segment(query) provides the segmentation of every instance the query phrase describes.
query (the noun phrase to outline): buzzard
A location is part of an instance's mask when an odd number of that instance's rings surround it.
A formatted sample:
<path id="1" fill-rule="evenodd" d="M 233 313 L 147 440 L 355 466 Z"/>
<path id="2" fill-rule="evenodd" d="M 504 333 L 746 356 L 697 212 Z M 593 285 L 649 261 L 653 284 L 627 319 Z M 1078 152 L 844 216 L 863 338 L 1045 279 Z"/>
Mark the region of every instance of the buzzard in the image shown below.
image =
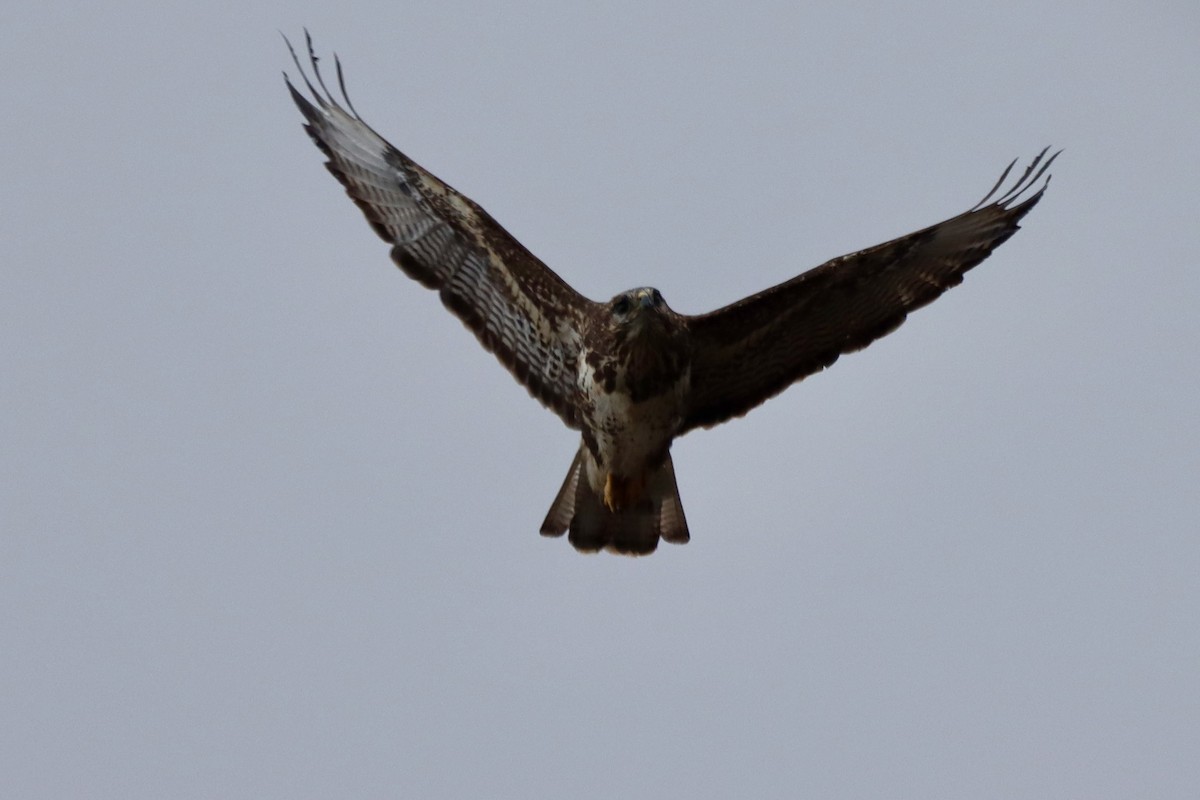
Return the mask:
<path id="1" fill-rule="evenodd" d="M 911 311 L 932 302 L 1008 238 L 1045 191 L 1054 157 L 1043 150 L 1011 185 L 1002 191 L 1015 160 L 981 202 L 963 214 L 874 247 L 833 259 L 790 280 L 710 313 L 690 317 L 673 311 L 656 288 L 635 288 L 602 303 L 583 297 L 500 226 L 486 211 L 389 144 L 361 119 L 347 96 L 340 62 L 335 60 L 341 102 L 326 88 L 308 33 L 307 55 L 315 85 L 288 42 L 307 95 L 284 77 L 311 138 L 328 159 L 326 165 L 391 249 L 392 258 L 406 275 L 438 293 L 442 301 L 536 398 L 582 435 L 580 447 L 540 529 L 544 536 L 567 536 L 577 550 L 639 555 L 654 552 L 660 539 L 679 544 L 690 540 L 669 450 L 674 439 L 696 428 L 713 426 L 743 414 L 795 383 L 896 329 Z"/>

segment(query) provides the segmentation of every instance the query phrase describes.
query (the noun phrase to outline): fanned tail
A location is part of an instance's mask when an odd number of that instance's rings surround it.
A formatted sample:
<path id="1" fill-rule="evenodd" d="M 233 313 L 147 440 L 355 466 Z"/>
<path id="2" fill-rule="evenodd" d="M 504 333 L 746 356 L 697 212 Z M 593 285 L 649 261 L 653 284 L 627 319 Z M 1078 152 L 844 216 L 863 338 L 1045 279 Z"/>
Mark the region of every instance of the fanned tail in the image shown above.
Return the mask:
<path id="1" fill-rule="evenodd" d="M 687 543 L 690 537 L 678 491 L 672 462 L 669 453 L 662 465 L 647 477 L 645 491 L 636 503 L 617 511 L 611 511 L 605 506 L 601 494 L 591 487 L 586 475 L 587 451 L 581 446 L 541 527 L 543 536 L 559 536 L 569 531 L 568 539 L 578 551 L 595 552 L 605 549 L 618 554 L 634 556 L 653 553 L 661 539 L 677 544 Z"/>

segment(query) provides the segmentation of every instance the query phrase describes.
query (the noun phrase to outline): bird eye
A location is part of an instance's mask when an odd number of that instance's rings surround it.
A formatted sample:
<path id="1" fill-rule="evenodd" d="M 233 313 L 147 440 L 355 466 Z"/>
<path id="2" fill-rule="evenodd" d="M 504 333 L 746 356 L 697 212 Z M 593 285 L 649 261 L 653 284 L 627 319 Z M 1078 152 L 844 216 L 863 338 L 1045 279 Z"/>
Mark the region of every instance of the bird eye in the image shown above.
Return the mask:
<path id="1" fill-rule="evenodd" d="M 652 289 L 652 301 L 655 306 L 658 306 L 662 304 L 663 300 L 661 293 L 656 289 Z"/>
<path id="2" fill-rule="evenodd" d="M 613 309 L 616 314 L 622 316 L 628 313 L 631 307 L 631 302 L 627 296 L 622 296 L 613 304 Z"/>

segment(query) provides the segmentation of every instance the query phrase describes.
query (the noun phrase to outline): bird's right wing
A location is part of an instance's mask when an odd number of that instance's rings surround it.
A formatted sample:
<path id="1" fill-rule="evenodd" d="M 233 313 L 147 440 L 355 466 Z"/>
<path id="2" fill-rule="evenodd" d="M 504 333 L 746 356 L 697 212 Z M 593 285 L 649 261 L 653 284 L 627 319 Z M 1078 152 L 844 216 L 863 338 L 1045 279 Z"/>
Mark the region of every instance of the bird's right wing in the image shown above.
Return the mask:
<path id="1" fill-rule="evenodd" d="M 308 97 L 286 81 L 292 97 L 306 120 L 305 130 L 328 158 L 326 167 L 340 181 L 376 232 L 392 246 L 391 256 L 408 276 L 439 292 L 443 302 L 537 399 L 557 413 L 569 427 L 580 427 L 574 396 L 581 327 L 596 304 L 583 297 L 525 248 L 478 205 L 412 161 L 363 122 L 346 97 L 340 64 L 336 66 L 345 108 L 327 90 L 318 69 L 310 37 L 306 36 L 309 60 L 317 85 L 310 82 L 293 49 L 292 56 L 308 90 Z"/>

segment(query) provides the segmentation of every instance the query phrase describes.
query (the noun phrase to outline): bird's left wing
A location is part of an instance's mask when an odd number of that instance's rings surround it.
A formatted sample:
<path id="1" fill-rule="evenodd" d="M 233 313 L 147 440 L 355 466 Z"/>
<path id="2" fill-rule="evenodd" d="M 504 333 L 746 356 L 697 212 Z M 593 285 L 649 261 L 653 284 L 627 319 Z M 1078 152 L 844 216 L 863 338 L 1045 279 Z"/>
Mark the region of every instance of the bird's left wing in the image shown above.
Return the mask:
<path id="1" fill-rule="evenodd" d="M 439 292 L 443 302 L 537 399 L 557 413 L 569 427 L 579 427 L 579 419 L 574 394 L 581 325 L 595 304 L 575 291 L 507 232 L 478 205 L 412 161 L 363 122 L 346 97 L 340 64 L 336 68 L 344 106 L 336 101 L 323 82 L 307 33 L 308 55 L 317 85 L 310 82 L 293 49 L 292 55 L 310 96 L 305 96 L 288 80 L 290 94 L 306 120 L 306 131 L 328 158 L 326 165 L 367 218 L 375 232 L 392 245 L 392 257 L 408 276 Z"/>
<path id="2" fill-rule="evenodd" d="M 1058 153 L 1047 158 L 1044 149 L 1009 190 L 992 200 L 1016 163 L 1010 164 L 990 193 L 972 210 L 930 227 L 871 248 L 834 259 L 791 280 L 714 312 L 688 318 L 694 344 L 690 404 L 681 431 L 712 426 L 743 414 L 802 378 L 830 366 L 841 354 L 858 350 L 897 328 L 910 312 L 933 301 L 949 288 L 961 283 L 964 273 L 979 263 L 1018 229 L 1018 221 L 1040 200 L 1046 184 L 1023 200 L 1022 195 L 1037 184 Z"/>

